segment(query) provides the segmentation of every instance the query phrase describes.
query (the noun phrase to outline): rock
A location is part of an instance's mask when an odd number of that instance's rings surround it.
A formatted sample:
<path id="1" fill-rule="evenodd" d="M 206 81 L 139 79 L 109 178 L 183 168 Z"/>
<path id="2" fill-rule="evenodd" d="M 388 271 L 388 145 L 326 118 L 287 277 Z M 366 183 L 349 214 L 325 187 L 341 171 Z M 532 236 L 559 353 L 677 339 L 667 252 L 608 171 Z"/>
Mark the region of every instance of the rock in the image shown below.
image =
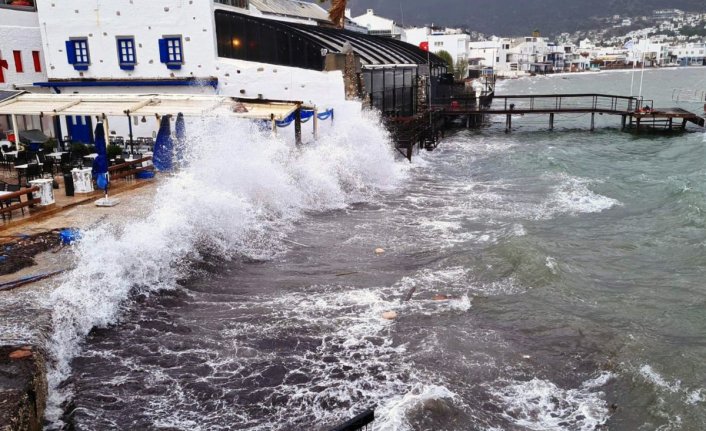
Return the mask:
<path id="1" fill-rule="evenodd" d="M 385 250 L 382 248 L 376 248 L 375 250 L 375 254 L 377 255 L 381 255 L 385 253 Z"/>
<path id="2" fill-rule="evenodd" d="M 388 320 L 394 320 L 398 317 L 398 313 L 394 311 L 387 311 L 383 313 L 382 314 L 382 318 Z"/>
<path id="3" fill-rule="evenodd" d="M 0 430 L 25 431 L 38 431 L 42 429 L 47 392 L 46 365 L 43 352 L 39 349 L 22 346 L 0 346 Z"/>

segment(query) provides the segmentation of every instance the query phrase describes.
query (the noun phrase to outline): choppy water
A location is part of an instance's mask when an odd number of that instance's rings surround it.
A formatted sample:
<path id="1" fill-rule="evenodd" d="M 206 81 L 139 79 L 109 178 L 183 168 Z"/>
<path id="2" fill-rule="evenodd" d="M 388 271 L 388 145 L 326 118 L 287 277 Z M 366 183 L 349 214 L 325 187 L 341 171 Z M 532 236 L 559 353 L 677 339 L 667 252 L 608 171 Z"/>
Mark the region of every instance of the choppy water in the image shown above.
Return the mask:
<path id="1" fill-rule="evenodd" d="M 506 136 L 502 117 L 481 131 L 460 131 L 410 165 L 393 157 L 383 133 L 371 120 L 343 121 L 325 138 L 300 155 L 284 140 L 273 140 L 241 125 L 220 131 L 193 138 L 201 145 L 190 168 L 164 184 L 154 212 L 124 231 L 96 229 L 77 250 L 80 266 L 53 295 L 55 313 L 52 420 L 56 427 L 59 414 L 77 429 L 324 430 L 368 407 L 377 407 L 376 430 L 592 430 L 597 429 L 681 430 L 706 428 L 706 286 L 706 171 L 703 132 L 638 138 L 618 131 L 619 118 L 599 118 L 600 130 L 588 133 L 589 117 L 559 117 L 555 133 L 546 132 L 545 118 L 515 118 L 513 134 Z M 629 92 L 630 74 L 617 73 L 529 79 L 503 83 L 499 92 Z M 669 107 L 672 88 L 706 84 L 706 69 L 645 72 L 645 95 Z M 380 318 L 389 309 L 400 315 L 394 323 Z M 376 257 L 376 246 L 387 251 Z"/>

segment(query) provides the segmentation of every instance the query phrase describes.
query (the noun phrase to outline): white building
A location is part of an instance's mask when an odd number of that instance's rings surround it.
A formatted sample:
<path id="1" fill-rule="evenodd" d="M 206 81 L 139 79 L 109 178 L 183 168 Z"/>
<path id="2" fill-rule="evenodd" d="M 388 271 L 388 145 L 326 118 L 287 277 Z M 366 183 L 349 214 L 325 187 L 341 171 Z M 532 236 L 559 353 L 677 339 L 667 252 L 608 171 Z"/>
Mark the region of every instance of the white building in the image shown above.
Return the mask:
<path id="1" fill-rule="evenodd" d="M 33 1 L 27 1 L 22 4 L 7 4 L 0 0 L 0 90 L 26 89 L 32 87 L 34 82 L 46 81 L 46 66 L 42 50 L 42 41 L 38 17 Z M 17 120 L 19 128 L 23 130 L 50 128 L 50 119 L 36 116 L 19 116 Z M 13 129 L 10 117 L 0 115 L 0 140 L 4 139 L 6 132 Z"/>
<path id="2" fill-rule="evenodd" d="M 469 51 L 470 35 L 458 29 L 453 29 L 447 28 L 441 29 L 437 29 L 425 26 L 405 29 L 403 31 L 402 39 L 408 43 L 418 46 L 423 42 L 428 42 L 430 51 L 436 53 L 442 50 L 449 52 L 455 64 L 468 63 L 469 55 Z"/>
<path id="3" fill-rule="evenodd" d="M 702 66 L 706 65 L 706 44 L 702 43 L 691 43 L 672 48 L 670 56 L 680 65 L 683 66 Z"/>
<path id="4" fill-rule="evenodd" d="M 627 61 L 630 63 L 641 63 L 644 61 L 645 67 L 659 67 L 667 65 L 670 61 L 669 54 L 669 45 L 662 43 L 655 43 L 648 39 L 641 39 L 640 41 L 626 44 L 627 54 Z"/>
<path id="5" fill-rule="evenodd" d="M 42 40 L 37 12 L 32 2 L 27 2 L 29 6 L 4 5 L 0 0 L 0 89 L 10 89 L 31 87 L 34 82 L 46 80 L 46 69 L 42 52 Z"/>
<path id="6" fill-rule="evenodd" d="M 365 14 L 354 17 L 351 18 L 353 22 L 367 29 L 369 34 L 374 35 L 390 37 L 397 39 L 401 39 L 403 31 L 401 27 L 396 24 L 394 20 L 382 17 L 375 14 L 373 9 L 367 9 Z"/>
<path id="7" fill-rule="evenodd" d="M 427 55 L 419 49 L 400 47 L 397 42 L 361 34 L 355 36 L 332 29 L 331 23 L 323 20 L 326 11 L 311 3 L 283 0 L 117 0 L 94 2 L 83 0 L 36 0 L 38 13 L 20 12 L 34 17 L 34 34 L 40 27 L 40 46 L 46 60 L 42 65 L 47 74 L 31 79 L 37 89 L 59 93 L 90 94 L 138 93 L 143 94 L 216 94 L 246 98 L 298 101 L 325 109 L 346 99 L 341 54 L 351 47 L 364 71 L 366 67 L 383 68 L 393 65 L 407 68 L 405 76 L 416 76 L 420 64 L 426 64 Z M 61 129 L 76 140 L 88 141 L 83 138 L 91 135 L 92 119 L 88 117 L 67 118 Z"/>

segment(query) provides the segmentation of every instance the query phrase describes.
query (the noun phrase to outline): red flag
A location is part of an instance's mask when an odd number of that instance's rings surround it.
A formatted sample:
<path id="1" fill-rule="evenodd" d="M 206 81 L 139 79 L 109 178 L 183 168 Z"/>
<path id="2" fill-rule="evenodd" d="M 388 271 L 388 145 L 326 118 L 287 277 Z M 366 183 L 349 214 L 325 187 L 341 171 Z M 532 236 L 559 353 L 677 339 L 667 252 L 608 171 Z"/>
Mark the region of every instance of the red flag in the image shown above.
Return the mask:
<path id="1" fill-rule="evenodd" d="M 429 43 L 428 41 L 424 41 L 419 44 L 419 48 L 425 51 L 429 51 Z"/>

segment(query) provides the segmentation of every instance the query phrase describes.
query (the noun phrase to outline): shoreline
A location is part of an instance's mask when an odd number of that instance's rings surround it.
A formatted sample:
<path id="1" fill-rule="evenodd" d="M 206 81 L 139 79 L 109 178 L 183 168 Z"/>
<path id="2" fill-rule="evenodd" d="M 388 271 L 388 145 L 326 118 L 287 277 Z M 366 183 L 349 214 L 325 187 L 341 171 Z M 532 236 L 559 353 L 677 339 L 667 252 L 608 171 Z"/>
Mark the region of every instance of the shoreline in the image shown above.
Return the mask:
<path id="1" fill-rule="evenodd" d="M 596 74 L 613 73 L 621 73 L 642 72 L 643 69 L 637 68 L 634 69 L 631 68 L 627 69 L 610 69 L 595 71 L 565 72 L 543 74 L 527 75 L 515 77 L 498 77 L 498 81 L 510 81 L 523 79 L 543 77 L 547 78 L 573 76 L 580 76 Z M 652 71 L 686 71 L 701 68 L 706 69 L 706 66 L 671 66 L 669 67 L 652 67 L 644 69 L 645 72 Z"/>

